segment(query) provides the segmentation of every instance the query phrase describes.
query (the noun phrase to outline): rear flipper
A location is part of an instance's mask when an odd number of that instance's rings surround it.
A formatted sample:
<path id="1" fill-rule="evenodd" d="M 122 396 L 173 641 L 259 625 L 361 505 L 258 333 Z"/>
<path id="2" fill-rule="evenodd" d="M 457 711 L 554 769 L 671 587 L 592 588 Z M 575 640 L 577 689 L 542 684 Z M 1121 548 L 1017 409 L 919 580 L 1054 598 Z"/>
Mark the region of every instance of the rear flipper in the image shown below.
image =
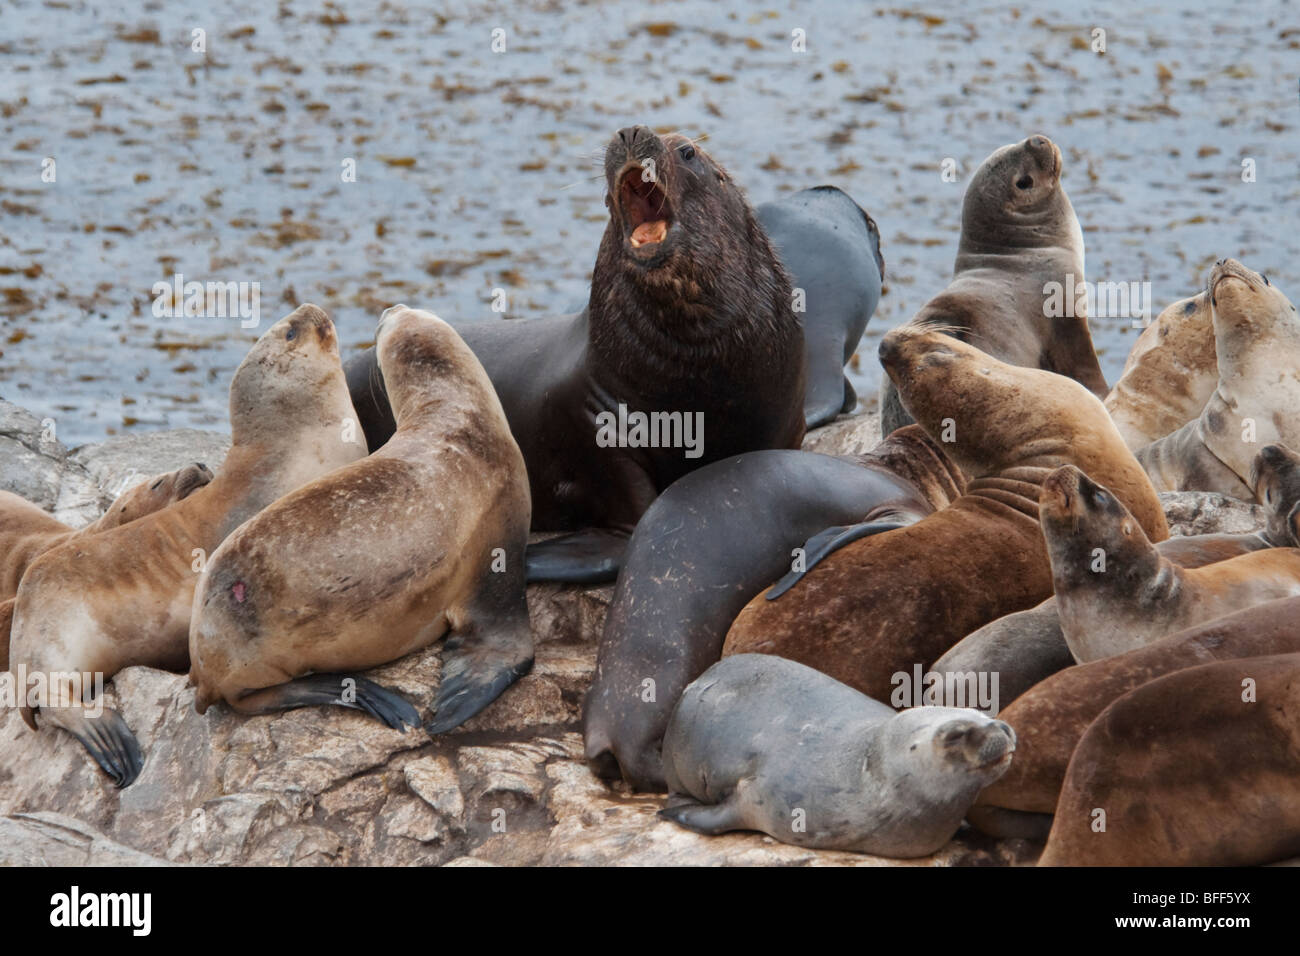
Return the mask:
<path id="1" fill-rule="evenodd" d="M 525 557 L 526 582 L 547 581 L 582 584 L 600 584 L 614 581 L 621 567 L 628 540 L 628 535 L 607 529 L 591 528 L 528 545 Z"/>
<path id="2" fill-rule="evenodd" d="M 64 729 L 79 741 L 99 766 L 111 778 L 120 790 L 136 780 L 142 770 L 144 759 L 139 743 L 117 710 L 105 708 L 98 716 L 90 716 L 82 706 L 64 706 L 60 707 L 42 707 L 37 711 L 43 723 Z"/>
<path id="3" fill-rule="evenodd" d="M 740 818 L 738 807 L 732 799 L 720 804 L 708 805 L 695 802 L 683 803 L 661 809 L 658 815 L 692 831 L 711 836 L 737 830 L 748 829 Z"/>
<path id="4" fill-rule="evenodd" d="M 424 728 L 431 736 L 450 731 L 477 714 L 499 697 L 506 688 L 531 671 L 533 664 L 533 645 L 526 607 L 520 595 L 520 609 L 508 620 L 489 618 L 466 625 L 448 637 L 443 647 L 441 680 L 433 706 L 434 714 Z"/>
<path id="5" fill-rule="evenodd" d="M 850 542 L 879 533 L 904 527 L 907 523 L 896 520 L 866 522 L 850 526 L 836 526 L 820 531 L 804 544 L 804 566 L 802 570 L 791 570 L 767 591 L 766 600 L 771 601 L 778 598 L 795 586 L 804 575 L 829 555 Z"/>
<path id="6" fill-rule="evenodd" d="M 364 711 L 394 730 L 404 732 L 409 727 L 419 727 L 420 719 L 415 707 L 402 696 L 367 679 L 352 674 L 312 674 L 278 685 L 249 692 L 230 703 L 235 710 L 248 714 L 260 714 L 303 707 L 335 705 Z"/>

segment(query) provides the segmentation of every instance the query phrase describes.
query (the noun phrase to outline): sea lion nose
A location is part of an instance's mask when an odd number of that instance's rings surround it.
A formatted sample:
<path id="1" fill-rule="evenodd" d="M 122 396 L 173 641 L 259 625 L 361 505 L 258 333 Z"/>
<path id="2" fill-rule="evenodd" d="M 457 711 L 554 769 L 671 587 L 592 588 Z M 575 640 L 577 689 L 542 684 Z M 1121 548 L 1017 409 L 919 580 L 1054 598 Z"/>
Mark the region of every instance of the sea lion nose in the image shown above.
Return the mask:
<path id="1" fill-rule="evenodd" d="M 1033 148 L 1038 149 L 1046 148 L 1048 141 L 1046 137 L 1041 135 L 1034 135 L 1029 138 L 1028 145 Z"/>
<path id="2" fill-rule="evenodd" d="M 649 128 L 643 125 L 626 127 L 619 130 L 618 135 L 620 140 L 627 149 L 631 150 L 642 140 L 646 137 L 653 135 Z"/>
<path id="3" fill-rule="evenodd" d="M 898 360 L 900 349 L 897 340 L 892 336 L 887 335 L 881 342 L 878 348 L 878 356 L 879 360 L 883 366 L 888 366 Z"/>

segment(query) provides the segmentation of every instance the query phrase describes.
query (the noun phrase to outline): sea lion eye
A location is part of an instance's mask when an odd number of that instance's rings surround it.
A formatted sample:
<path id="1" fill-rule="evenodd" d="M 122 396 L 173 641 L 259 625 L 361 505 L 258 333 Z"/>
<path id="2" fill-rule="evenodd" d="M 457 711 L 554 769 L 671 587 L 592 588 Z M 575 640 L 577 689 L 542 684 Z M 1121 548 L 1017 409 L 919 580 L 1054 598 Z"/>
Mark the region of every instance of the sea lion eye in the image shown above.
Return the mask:
<path id="1" fill-rule="evenodd" d="M 285 337 L 286 341 L 290 341 L 296 338 L 297 333 L 297 329 L 291 326 L 286 332 Z"/>
<path id="2" fill-rule="evenodd" d="M 1107 506 L 1109 499 L 1106 493 L 1099 490 L 1094 496 L 1095 503 L 1099 506 Z"/>
<path id="3" fill-rule="evenodd" d="M 1033 179 L 1028 174 L 1022 177 L 1015 183 L 1016 187 L 1022 190 L 1029 190 L 1033 185 Z"/>
<path id="4" fill-rule="evenodd" d="M 683 159 L 689 161 L 695 158 L 696 151 L 692 144 L 687 143 L 679 147 L 679 152 Z"/>
<path id="5" fill-rule="evenodd" d="M 1265 286 L 1269 286 L 1270 284 L 1266 274 L 1261 273 L 1261 278 L 1263 279 Z"/>

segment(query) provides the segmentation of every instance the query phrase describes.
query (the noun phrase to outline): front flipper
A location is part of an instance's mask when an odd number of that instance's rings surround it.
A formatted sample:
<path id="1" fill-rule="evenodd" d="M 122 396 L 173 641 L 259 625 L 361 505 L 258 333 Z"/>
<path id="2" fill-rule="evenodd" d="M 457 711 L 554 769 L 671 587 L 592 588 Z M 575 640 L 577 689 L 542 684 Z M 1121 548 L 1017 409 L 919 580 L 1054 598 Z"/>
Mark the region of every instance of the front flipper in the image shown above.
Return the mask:
<path id="1" fill-rule="evenodd" d="M 116 710 L 105 708 L 99 716 L 90 716 L 82 706 L 44 707 L 37 711 L 43 722 L 64 729 L 78 740 L 102 770 L 110 776 L 119 790 L 134 782 L 142 770 L 144 759 L 139 743 L 121 715 Z"/>
<path id="2" fill-rule="evenodd" d="M 628 540 L 628 535 L 606 529 L 594 528 L 559 536 L 527 546 L 525 558 L 526 582 L 544 581 L 581 584 L 600 584 L 614 581 L 621 567 Z"/>
<path id="3" fill-rule="evenodd" d="M 775 600 L 795 586 L 804 575 L 829 555 L 850 542 L 882 532 L 905 527 L 907 522 L 895 520 L 865 522 L 850 526 L 837 526 L 826 529 L 811 537 L 804 545 L 804 567 L 800 570 L 792 570 L 782 577 L 770 588 L 765 597 L 769 601 Z"/>
<path id="4" fill-rule="evenodd" d="M 731 800 L 720 804 L 710 805 L 693 802 L 666 807 L 658 812 L 658 815 L 694 832 L 712 836 L 736 830 L 747 829 L 740 817 L 737 805 Z"/>
<path id="5" fill-rule="evenodd" d="M 314 706 L 339 706 L 363 711 L 395 730 L 403 732 L 409 727 L 420 726 L 419 715 L 413 705 L 402 696 L 367 679 L 355 675 L 340 674 L 314 674 L 294 679 L 286 683 L 250 692 L 232 703 L 233 708 L 243 713 L 256 714 Z"/>
<path id="6" fill-rule="evenodd" d="M 433 706 L 434 713 L 425 727 L 427 734 L 436 735 L 452 730 L 484 709 L 512 684 L 531 671 L 533 664 L 533 643 L 525 606 L 522 615 L 508 621 L 485 621 L 469 625 L 448 637 L 443 647 L 441 679 Z"/>

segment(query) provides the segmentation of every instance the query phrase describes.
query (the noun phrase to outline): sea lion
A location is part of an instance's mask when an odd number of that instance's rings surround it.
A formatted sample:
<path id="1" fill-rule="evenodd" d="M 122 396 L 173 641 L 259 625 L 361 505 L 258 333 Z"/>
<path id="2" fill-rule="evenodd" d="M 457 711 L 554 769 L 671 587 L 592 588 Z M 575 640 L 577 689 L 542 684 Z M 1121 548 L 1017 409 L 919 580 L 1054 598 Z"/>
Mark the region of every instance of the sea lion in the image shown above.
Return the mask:
<path id="1" fill-rule="evenodd" d="M 589 306 L 577 315 L 526 321 L 464 323 L 456 327 L 491 378 L 528 466 L 534 530 L 574 532 L 529 547 L 528 580 L 594 582 L 614 579 L 630 532 L 653 499 L 677 478 L 710 462 L 762 448 L 797 448 L 804 432 L 804 344 L 789 277 L 742 191 L 713 159 L 684 136 L 658 136 L 644 126 L 621 129 L 606 146 L 605 169 L 610 217 L 593 270 Z M 347 369 L 352 396 L 372 447 L 379 447 L 393 431 L 392 417 L 372 349 L 350 360 Z"/>
<path id="2" fill-rule="evenodd" d="M 792 450 L 759 450 L 707 466 L 673 483 L 647 510 L 632 537 L 601 635 L 595 676 L 584 701 L 583 725 L 587 756 L 597 774 L 610 780 L 622 776 L 634 789 L 662 791 L 666 788 L 660 756 L 661 739 L 672 709 L 686 686 L 719 658 L 728 627 L 745 603 L 792 565 L 793 549 L 804 546 L 805 561 L 815 563 L 817 554 L 803 544 L 817 532 L 833 524 L 836 538 L 902 527 L 957 499 L 966 482 L 938 444 L 915 425 L 898 430 L 865 455 L 843 458 Z"/>
<path id="3" fill-rule="evenodd" d="M 977 800 L 980 810 L 970 812 L 971 822 L 996 836 L 1023 835 L 1000 828 L 995 821 L 1009 817 L 1004 811 L 1042 815 L 1054 813 L 1070 758 L 1086 729 L 1110 703 L 1131 690 L 1165 674 L 1206 663 L 1300 651 L 1300 633 L 1294 625 L 1300 610 L 1300 598 L 1287 598 L 1258 605 L 1172 635 L 1132 651 L 1063 670 L 1029 690 L 1002 711 L 1001 718 L 1015 728 L 1019 742 L 1015 764 L 1005 776 L 982 792 Z"/>
<path id="4" fill-rule="evenodd" d="M 1076 663 L 1062 631 L 1055 595 L 1037 607 L 996 619 L 961 640 L 934 664 L 933 670 L 941 674 L 998 674 L 1000 702 L 1004 705 L 1055 673 Z M 1218 533 L 1171 537 L 1154 545 L 1161 556 L 1183 568 L 1198 568 L 1247 553 L 1275 547 L 1300 547 L 1295 531 L 1294 511 L 1300 504 L 1300 456 L 1280 444 L 1262 448 L 1253 465 L 1251 482 L 1257 499 L 1267 507 L 1267 524 L 1260 532 L 1240 534 Z"/>
<path id="5" fill-rule="evenodd" d="M 1077 462 L 1112 475 L 1153 536 L 1161 540 L 1169 534 L 1159 500 L 1098 399 L 1075 381 L 1054 373 L 1002 362 L 937 330 L 904 325 L 883 337 L 880 357 L 908 409 L 928 434 L 941 440 L 949 457 L 970 479 L 965 494 L 953 504 L 912 525 L 856 541 L 829 555 L 780 599 L 754 598 L 738 615 L 727 636 L 723 655 L 750 652 L 772 653 L 807 663 L 879 700 L 890 699 L 892 675 L 928 666 L 960 639 L 992 619 L 1039 604 L 1051 594 L 1051 571 L 1037 517 L 1040 482 L 1062 462 Z"/>
<path id="6" fill-rule="evenodd" d="M 366 455 L 365 441 L 355 422 L 340 361 L 334 325 L 322 309 L 305 304 L 272 326 L 254 345 L 235 372 L 230 388 L 231 450 L 210 483 L 163 510 L 105 532 L 69 541 L 45 553 L 27 569 L 16 599 L 10 645 L 12 666 L 24 666 L 28 675 L 44 675 L 49 695 L 37 706 L 22 706 L 22 717 L 34 731 L 38 714 L 43 725 L 63 728 L 77 738 L 120 788 L 135 780 L 144 762 L 137 741 L 118 712 L 106 708 L 99 717 L 89 716 L 72 688 L 78 674 L 101 673 L 106 680 L 126 666 L 147 665 L 180 672 L 188 668 L 188 632 L 195 585 L 204 561 L 230 532 L 271 502 L 320 475 Z"/>
<path id="7" fill-rule="evenodd" d="M 1046 136 L 1036 135 L 994 151 L 975 172 L 966 190 L 962 210 L 962 228 L 952 281 L 945 290 L 926 303 L 907 324 L 951 329 L 958 338 L 1009 364 L 1053 371 L 1075 379 L 1100 398 L 1106 395 L 1106 384 L 1089 333 L 1086 299 L 1075 295 L 1076 286 L 1084 282 L 1084 246 L 1081 228 L 1061 181 L 1063 163 L 1060 149 Z M 882 430 L 886 434 L 912 420 L 901 404 L 893 381 L 884 380 L 881 400 Z M 1049 317 L 1051 302 L 1059 303 L 1061 315 Z"/>
<path id="8" fill-rule="evenodd" d="M 758 830 L 786 843 L 820 849 L 839 849 L 899 858 L 921 857 L 937 851 L 953 836 L 979 790 L 1005 772 L 1016 746 L 1014 732 L 1004 723 L 970 710 L 927 706 L 898 712 L 804 665 L 768 655 L 744 654 L 721 659 L 686 689 L 672 715 L 664 740 L 663 759 L 671 796 L 661 815 L 697 832 L 713 835 L 735 830 Z"/>
<path id="9" fill-rule="evenodd" d="M 203 463 L 194 463 L 181 469 L 139 482 L 122 492 L 100 517 L 79 529 L 70 528 L 37 506 L 12 493 L 0 491 L 0 601 L 12 599 L 16 594 L 22 575 L 35 558 L 59 544 L 78 536 L 100 533 L 115 528 L 181 500 L 211 480 L 212 472 Z"/>
<path id="10" fill-rule="evenodd" d="M 401 697 L 351 673 L 390 662 L 433 643 L 450 630 L 430 734 L 450 730 L 481 710 L 532 667 L 533 647 L 524 592 L 524 555 L 530 519 L 525 464 L 486 373 L 453 329 L 434 314 L 397 305 L 384 312 L 375 338 L 378 358 L 396 415 L 397 431 L 375 454 L 330 472 L 284 496 L 238 528 L 216 549 L 196 588 L 189 643 L 196 710 L 201 713 L 218 698 L 244 714 L 331 703 L 364 710 L 397 730 L 419 723 L 415 709 Z M 355 686 L 354 700 L 343 697 L 344 686 Z"/>
<path id="11" fill-rule="evenodd" d="M 1066 774 L 1051 831 L 1038 865 L 1244 866 L 1277 862 L 1300 854 L 1300 709 L 1300 653 L 1221 661 L 1182 669 L 1143 684 L 1115 700 L 1093 721 L 1075 749 Z"/>
<path id="12" fill-rule="evenodd" d="M 1218 375 L 1210 294 L 1203 291 L 1167 307 L 1142 333 L 1130 352 L 1121 376 L 1103 402 L 1128 446 L 1134 452 L 1169 434 L 1198 417 L 1216 388 Z"/>
<path id="13" fill-rule="evenodd" d="M 1043 484 L 1039 515 L 1051 560 L 1053 583 L 1064 637 L 1076 661 L 1083 663 L 1118 654 L 1195 625 L 1267 601 L 1300 594 L 1300 549 L 1287 547 L 1255 551 L 1199 568 L 1182 568 L 1160 554 L 1120 500 L 1110 490 L 1072 465 L 1056 469 Z M 1293 525 L 1292 537 L 1300 537 L 1300 527 Z M 1293 519 L 1300 521 L 1300 510 L 1292 510 Z"/>
<path id="14" fill-rule="evenodd" d="M 1294 412 L 1300 401 L 1300 317 L 1287 297 L 1263 275 L 1232 259 L 1220 260 L 1211 271 L 1207 289 L 1212 305 L 1218 373 L 1217 385 L 1198 418 L 1136 453 L 1158 490 L 1209 490 L 1249 500 L 1248 475 L 1259 445 L 1281 442 L 1300 448 L 1300 426 Z"/>
<path id="15" fill-rule="evenodd" d="M 848 195 L 834 186 L 817 186 L 756 207 L 756 214 L 792 279 L 804 334 L 805 374 L 804 414 L 806 429 L 812 429 L 856 408 L 859 398 L 844 372 L 881 297 L 884 266 L 878 227 L 872 218 Z"/>

